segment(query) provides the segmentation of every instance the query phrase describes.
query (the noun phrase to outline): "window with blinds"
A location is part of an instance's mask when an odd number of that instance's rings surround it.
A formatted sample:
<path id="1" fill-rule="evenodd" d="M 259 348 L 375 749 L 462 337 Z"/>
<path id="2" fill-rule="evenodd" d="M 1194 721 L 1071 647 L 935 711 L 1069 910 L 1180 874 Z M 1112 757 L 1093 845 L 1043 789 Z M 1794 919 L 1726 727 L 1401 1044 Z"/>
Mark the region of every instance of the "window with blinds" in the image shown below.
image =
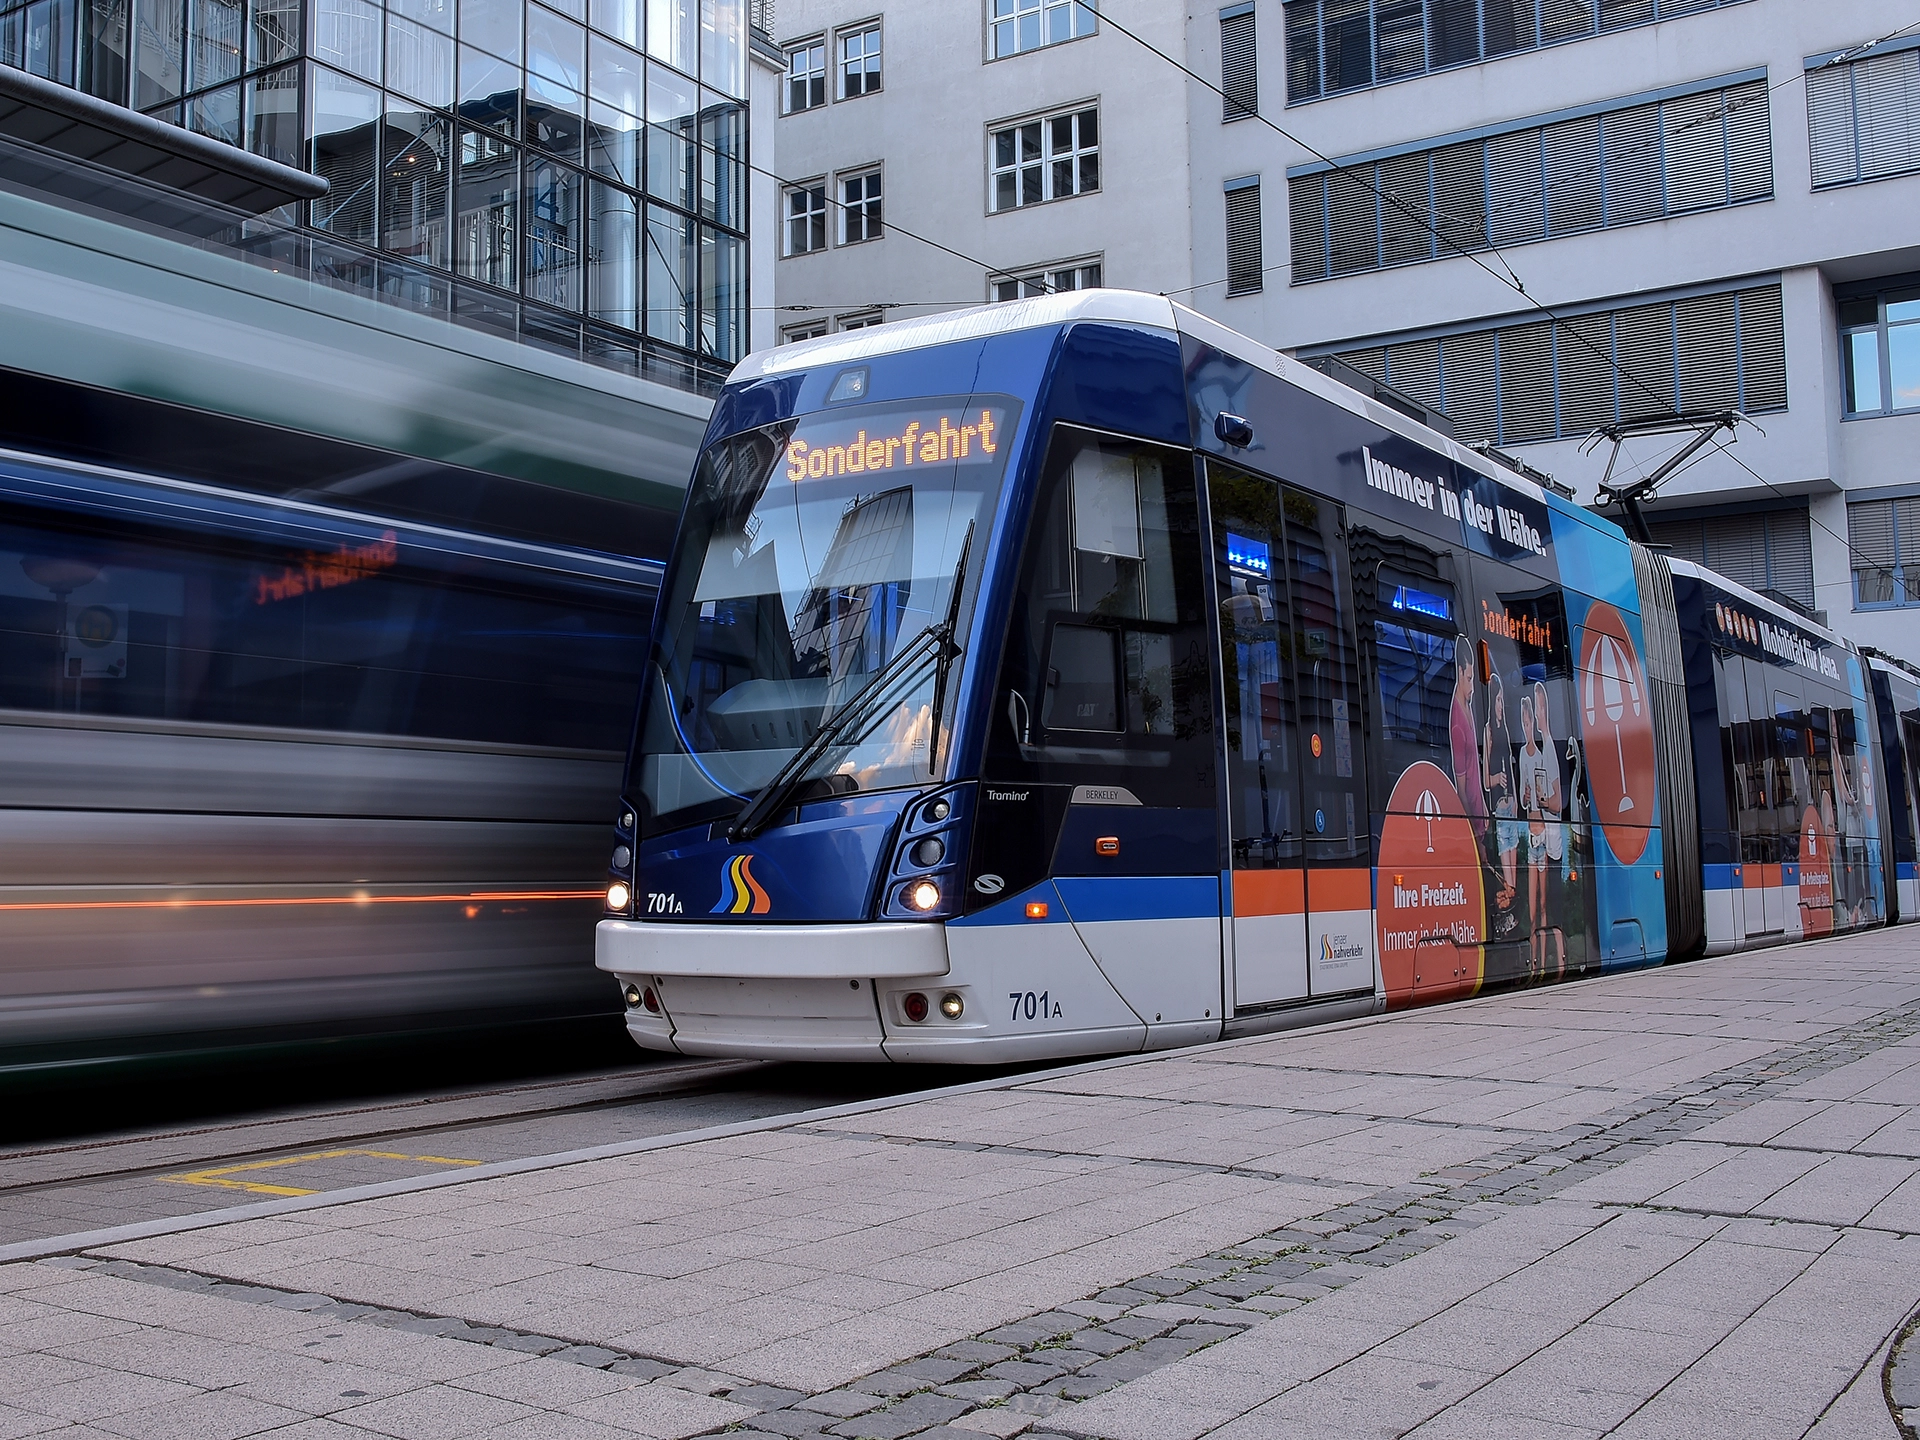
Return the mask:
<path id="1" fill-rule="evenodd" d="M 1259 292 L 1263 287 L 1263 262 L 1261 228 L 1260 188 L 1258 179 L 1232 183 L 1225 195 L 1228 284 L 1227 293 L 1229 297 Z"/>
<path id="2" fill-rule="evenodd" d="M 1295 175 L 1289 182 L 1292 283 L 1298 284 L 1399 265 L 1769 199 L 1773 192 L 1768 93 L 1764 75 L 1731 84 L 1707 82 L 1695 92 L 1541 123 L 1521 120 L 1493 135 Z"/>
<path id="3" fill-rule="evenodd" d="M 1287 0 L 1285 15 L 1289 104 L 1580 39 L 1603 33 L 1737 4 L 1742 0 L 1426 0 L 1304 0 Z"/>
<path id="4" fill-rule="evenodd" d="M 1242 3 L 1222 11 L 1220 16 L 1223 107 L 1223 123 L 1257 115 L 1258 109 L 1255 18 L 1255 6 L 1251 3 Z"/>
<path id="5" fill-rule="evenodd" d="M 1809 511 L 1801 505 L 1790 509 L 1652 521 L 1648 525 L 1654 541 L 1676 556 L 1701 564 L 1752 590 L 1786 598 L 1808 610 L 1814 607 L 1814 594 Z"/>
<path id="6" fill-rule="evenodd" d="M 1752 413 L 1787 407 L 1781 287 L 1771 284 L 1578 313 L 1560 321 L 1537 319 L 1326 352 L 1450 418 L 1462 441 L 1517 445 L 1584 436 L 1600 425 L 1682 411 L 1739 410 Z"/>
<path id="7" fill-rule="evenodd" d="M 1874 55 L 1846 64 L 1825 64 L 1808 70 L 1806 81 L 1812 183 L 1815 189 L 1865 182 L 1920 170 L 1920 46 Z"/>
<path id="8" fill-rule="evenodd" d="M 1852 560 L 1856 608 L 1920 605 L 1920 496 L 1855 502 L 1848 504 L 1848 537 Z"/>

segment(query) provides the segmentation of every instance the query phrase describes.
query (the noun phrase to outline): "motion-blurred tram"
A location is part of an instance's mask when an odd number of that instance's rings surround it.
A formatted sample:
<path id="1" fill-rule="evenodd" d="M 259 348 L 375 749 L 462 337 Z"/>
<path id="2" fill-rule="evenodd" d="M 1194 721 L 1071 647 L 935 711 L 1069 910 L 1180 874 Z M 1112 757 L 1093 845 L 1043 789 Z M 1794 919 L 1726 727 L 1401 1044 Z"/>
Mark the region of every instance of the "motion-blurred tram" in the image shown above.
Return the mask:
<path id="1" fill-rule="evenodd" d="M 1099 290 L 1036 299 L 787 346 L 744 361 L 716 405 L 663 582 L 596 945 L 640 1046 L 686 1053 L 859 1060 L 996 1062 L 1165 1047 L 1882 924 L 1914 909 L 1911 742 L 1920 736 L 1915 677 L 1772 601 L 1646 547 L 1515 469 L 1160 297 Z"/>

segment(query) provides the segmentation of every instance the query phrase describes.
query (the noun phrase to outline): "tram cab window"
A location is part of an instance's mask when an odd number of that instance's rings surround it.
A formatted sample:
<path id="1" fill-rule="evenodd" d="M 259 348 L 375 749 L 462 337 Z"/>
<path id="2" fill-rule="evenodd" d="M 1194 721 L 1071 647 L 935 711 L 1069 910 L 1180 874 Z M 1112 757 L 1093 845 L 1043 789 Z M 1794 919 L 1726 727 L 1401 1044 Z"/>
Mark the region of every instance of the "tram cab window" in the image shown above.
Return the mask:
<path id="1" fill-rule="evenodd" d="M 987 764 L 994 778 L 1125 785 L 1146 805 L 1212 806 L 1209 679 L 1197 501 L 1191 459 L 1182 453 L 1062 427 L 1054 438 L 1031 521 L 993 705 Z"/>

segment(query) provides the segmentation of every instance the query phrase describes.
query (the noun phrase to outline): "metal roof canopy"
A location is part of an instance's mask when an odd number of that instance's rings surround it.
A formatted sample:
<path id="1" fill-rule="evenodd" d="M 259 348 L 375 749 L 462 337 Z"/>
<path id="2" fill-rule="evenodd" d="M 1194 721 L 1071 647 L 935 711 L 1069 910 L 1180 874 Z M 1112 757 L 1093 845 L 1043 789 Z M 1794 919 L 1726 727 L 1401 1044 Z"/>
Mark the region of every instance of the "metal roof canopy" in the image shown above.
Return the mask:
<path id="1" fill-rule="evenodd" d="M 0 135 L 237 211 L 256 214 L 299 200 L 319 198 L 330 190 L 325 179 L 5 65 L 0 65 Z M 111 186 L 82 166 L 68 170 L 41 165 L 30 182 L 40 188 L 118 211 L 127 209 L 124 191 L 111 199 L 104 193 Z M 166 216 L 162 221 L 178 226 L 184 216 Z"/>

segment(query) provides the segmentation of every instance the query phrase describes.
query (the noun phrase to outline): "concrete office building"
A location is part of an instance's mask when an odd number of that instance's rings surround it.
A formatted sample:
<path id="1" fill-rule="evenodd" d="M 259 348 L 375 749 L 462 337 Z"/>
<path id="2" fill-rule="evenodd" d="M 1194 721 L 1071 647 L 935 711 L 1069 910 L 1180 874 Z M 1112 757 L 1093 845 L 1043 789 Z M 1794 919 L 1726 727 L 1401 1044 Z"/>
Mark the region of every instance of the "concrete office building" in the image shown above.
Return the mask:
<path id="1" fill-rule="evenodd" d="M 1094 281 L 1168 292 L 1289 353 L 1334 356 L 1449 418 L 1462 439 L 1492 441 L 1593 499 L 1611 447 L 1580 451 L 1595 426 L 1674 410 L 1747 412 L 1736 442 L 1669 479 L 1651 511 L 1658 539 L 1750 585 L 1785 597 L 1866 642 L 1911 651 L 1900 610 L 1920 600 L 1920 232 L 1920 19 L 1886 0 L 1247 0 L 1183 16 L 1133 0 L 1108 0 L 1109 23 L 1080 7 L 1010 0 L 872 13 L 853 0 L 794 0 L 776 27 L 790 67 L 778 135 L 786 192 L 777 299 L 810 307 L 789 334 L 864 322 L 885 302 L 961 302 Z M 867 175 L 899 222 L 999 269 L 995 274 L 895 235 L 872 245 Z M 879 94 L 847 80 L 851 37 L 873 33 L 888 60 Z M 1685 441 L 1685 435 L 1630 440 L 1620 465 L 1637 475 Z M 1086 115 L 1098 126 L 1098 192 L 1087 193 L 1081 159 Z M 1201 87 L 1121 31 L 1123 25 L 1227 92 Z"/>
<path id="2" fill-rule="evenodd" d="M 759 0 L 417 0 L 0 0 L 0 133 L 107 172 L 128 171 L 266 218 L 226 237 L 330 283 L 682 389 L 711 390 L 752 346 L 750 294 L 771 292 L 770 270 L 751 275 L 755 209 L 766 232 L 775 196 L 770 182 L 751 179 L 748 157 L 767 148 L 779 58 L 765 35 Z M 72 190 L 56 165 L 38 181 Z M 35 163 L 16 155 L 10 175 Z"/>

